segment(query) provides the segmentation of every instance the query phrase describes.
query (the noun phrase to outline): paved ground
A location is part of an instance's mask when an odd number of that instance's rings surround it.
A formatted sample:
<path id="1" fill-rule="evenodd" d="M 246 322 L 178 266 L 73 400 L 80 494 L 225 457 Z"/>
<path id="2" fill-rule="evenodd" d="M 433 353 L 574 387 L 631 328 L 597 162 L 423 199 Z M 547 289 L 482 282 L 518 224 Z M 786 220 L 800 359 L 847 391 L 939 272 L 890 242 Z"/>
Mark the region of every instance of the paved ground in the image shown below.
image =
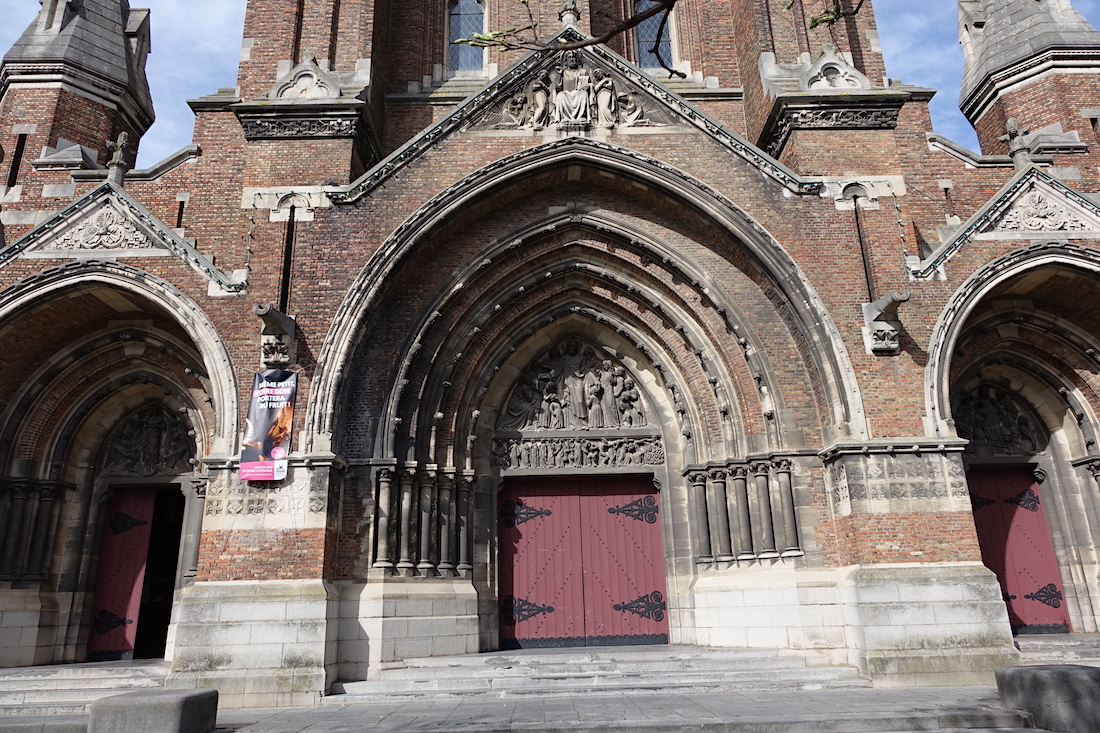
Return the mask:
<path id="1" fill-rule="evenodd" d="M 690 730 L 699 732 L 738 731 L 869 731 L 985 729 L 1016 725 L 999 705 L 995 687 L 962 687 L 883 690 L 875 689 L 813 691 L 694 693 L 509 699 L 505 700 L 470 699 L 441 702 L 415 702 L 281 709 L 225 710 L 219 714 L 219 733 L 347 733 L 365 731 L 557 731 L 616 730 L 637 732 Z"/>

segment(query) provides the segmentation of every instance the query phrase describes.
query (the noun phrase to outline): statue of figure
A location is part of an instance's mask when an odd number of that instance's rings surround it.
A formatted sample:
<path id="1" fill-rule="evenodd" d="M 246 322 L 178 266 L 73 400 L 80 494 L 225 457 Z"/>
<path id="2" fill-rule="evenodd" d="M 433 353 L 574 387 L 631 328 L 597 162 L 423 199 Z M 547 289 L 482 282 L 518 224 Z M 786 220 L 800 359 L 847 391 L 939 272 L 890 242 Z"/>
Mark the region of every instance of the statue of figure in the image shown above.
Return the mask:
<path id="1" fill-rule="evenodd" d="M 588 413 L 588 427 L 595 429 L 602 428 L 606 426 L 605 418 L 603 413 L 602 400 L 602 396 L 603 390 L 597 377 L 593 373 L 589 373 L 585 378 L 586 405 Z"/>
<path id="2" fill-rule="evenodd" d="M 629 427 L 639 427 L 645 425 L 644 417 L 640 409 L 640 395 L 634 384 L 632 379 L 627 378 L 624 381 L 622 392 L 620 396 L 620 402 L 622 418 L 622 425 Z"/>
<path id="3" fill-rule="evenodd" d="M 587 416 L 585 388 L 586 356 L 581 351 L 580 341 L 572 340 L 565 344 L 562 359 L 561 371 L 563 375 L 563 402 L 565 427 L 572 429 L 582 429 Z"/>
<path id="4" fill-rule="evenodd" d="M 522 127 L 526 121 L 527 103 L 527 96 L 521 93 L 517 93 L 505 102 L 502 112 L 501 127 Z"/>
<path id="5" fill-rule="evenodd" d="M 590 100 L 591 82 L 587 71 L 582 65 L 580 55 L 575 51 L 567 51 L 564 56 L 565 66 L 561 73 L 561 86 L 554 98 L 556 114 L 558 124 L 584 122 L 590 122 Z"/>
<path id="6" fill-rule="evenodd" d="M 551 121 L 551 111 L 550 107 L 551 91 L 554 84 L 547 73 L 533 82 L 530 90 L 531 98 L 531 111 L 527 123 L 533 130 L 541 130 L 550 125 Z"/>
<path id="7" fill-rule="evenodd" d="M 646 117 L 644 108 L 636 92 L 631 92 L 622 94 L 618 98 L 618 106 L 621 112 L 622 123 L 627 126 L 639 126 L 648 124 Z"/>
<path id="8" fill-rule="evenodd" d="M 604 128 L 615 128 L 617 108 L 616 99 L 613 81 L 607 73 L 601 68 L 595 68 L 593 72 L 594 82 L 594 92 L 597 116 L 597 126 Z"/>
<path id="9" fill-rule="evenodd" d="M 605 426 L 618 428 L 621 423 L 616 399 L 617 390 L 621 390 L 621 385 L 615 374 L 611 360 L 602 360 L 599 375 L 601 391 L 601 410 Z"/>

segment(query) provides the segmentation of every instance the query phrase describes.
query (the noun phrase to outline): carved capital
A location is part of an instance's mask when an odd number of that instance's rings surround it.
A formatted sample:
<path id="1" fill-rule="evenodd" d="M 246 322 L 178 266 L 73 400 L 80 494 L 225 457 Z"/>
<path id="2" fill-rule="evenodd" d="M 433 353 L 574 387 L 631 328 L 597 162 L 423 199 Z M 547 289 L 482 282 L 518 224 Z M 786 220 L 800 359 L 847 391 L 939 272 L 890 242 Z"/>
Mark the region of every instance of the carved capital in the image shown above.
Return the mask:
<path id="1" fill-rule="evenodd" d="M 768 475 L 770 472 L 770 463 L 761 461 L 753 463 L 750 468 L 753 474 L 757 476 L 764 475 Z"/>
<path id="2" fill-rule="evenodd" d="M 778 472 L 791 472 L 792 468 L 792 460 L 785 458 L 772 459 L 772 465 Z"/>
<path id="3" fill-rule="evenodd" d="M 208 491 L 209 480 L 205 478 L 193 479 L 190 482 L 195 495 L 199 498 L 206 498 Z"/>
<path id="4" fill-rule="evenodd" d="M 452 491 L 457 486 L 457 481 L 455 476 L 448 474 L 444 474 L 438 477 L 438 485 L 441 490 Z"/>
<path id="5" fill-rule="evenodd" d="M 749 470 L 747 466 L 740 465 L 738 466 L 734 466 L 730 468 L 730 475 L 734 478 L 746 479 L 749 474 Z"/>
<path id="6" fill-rule="evenodd" d="M 724 482 L 728 474 L 727 469 L 711 469 L 708 473 L 711 481 L 716 482 Z"/>
<path id="7" fill-rule="evenodd" d="M 707 474 L 703 472 L 693 472 L 688 475 L 688 482 L 694 485 L 705 485 L 707 480 Z"/>
<path id="8" fill-rule="evenodd" d="M 378 471 L 377 477 L 379 482 L 389 482 L 393 481 L 395 474 L 395 470 L 391 468 L 383 468 Z"/>

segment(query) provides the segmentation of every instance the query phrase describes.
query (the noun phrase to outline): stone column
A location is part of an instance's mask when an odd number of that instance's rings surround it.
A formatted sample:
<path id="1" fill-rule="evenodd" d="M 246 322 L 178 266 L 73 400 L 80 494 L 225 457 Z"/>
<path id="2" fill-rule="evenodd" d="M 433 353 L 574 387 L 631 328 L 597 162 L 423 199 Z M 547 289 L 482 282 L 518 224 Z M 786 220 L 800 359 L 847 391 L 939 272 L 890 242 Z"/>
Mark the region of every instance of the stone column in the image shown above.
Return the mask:
<path id="1" fill-rule="evenodd" d="M 376 553 L 373 568 L 393 568 L 394 564 L 391 556 L 390 535 L 390 523 L 392 508 L 392 488 L 394 476 L 394 470 L 390 468 L 381 468 L 376 477 L 378 489 L 376 511 L 377 522 L 376 529 Z"/>
<path id="2" fill-rule="evenodd" d="M 690 501 L 692 521 L 692 533 L 695 537 L 695 551 L 697 563 L 710 563 L 714 561 L 713 554 L 712 556 L 706 501 L 706 495 L 707 473 L 700 471 L 690 473 L 688 479 L 690 486 Z"/>
<path id="3" fill-rule="evenodd" d="M 456 569 L 463 578 L 472 570 L 472 554 L 470 529 L 472 521 L 471 516 L 471 493 L 474 486 L 475 478 L 472 473 L 463 476 L 458 482 L 457 521 L 457 533 L 458 563 Z"/>
<path id="4" fill-rule="evenodd" d="M 727 473 L 725 469 L 714 469 L 709 472 L 708 507 L 709 524 L 713 553 L 716 560 L 722 562 L 730 561 L 734 559 L 731 547 L 731 538 L 725 480 Z"/>
<path id="5" fill-rule="evenodd" d="M 0 579 L 15 580 L 25 536 L 25 508 L 31 492 L 31 484 L 23 480 L 11 483 L 11 504 L 5 536 L 0 557 Z"/>
<path id="6" fill-rule="evenodd" d="M 434 466 L 419 473 L 419 562 L 416 567 L 425 576 L 434 576 L 435 564 L 433 560 L 432 544 L 433 532 L 433 510 L 435 502 L 436 481 Z"/>
<path id="7" fill-rule="evenodd" d="M 62 491 L 58 485 L 54 484 L 39 485 L 38 492 L 36 518 L 32 535 L 32 542 L 30 554 L 23 577 L 27 580 L 44 580 L 48 572 L 48 550 L 53 544 L 55 521 L 54 522 L 55 507 Z"/>
<path id="8" fill-rule="evenodd" d="M 730 528 L 734 538 L 734 549 L 737 559 L 742 560 L 754 559 L 755 555 L 752 536 L 752 526 L 747 485 L 749 472 L 747 466 L 735 466 L 730 469 L 727 486 L 727 499 L 729 503 L 728 513 L 736 523 L 736 528 Z M 728 483 L 733 483 L 731 488 Z"/>
<path id="9" fill-rule="evenodd" d="M 399 560 L 397 565 L 398 569 L 413 569 L 415 565 L 412 560 L 412 543 L 413 505 L 414 499 L 413 495 L 415 475 L 409 469 L 401 472 L 399 479 L 400 501 L 400 526 L 399 530 L 400 540 Z"/>
<path id="10" fill-rule="evenodd" d="M 439 477 L 438 486 L 438 507 L 437 511 L 439 544 L 438 553 L 439 560 L 438 569 L 442 575 L 451 576 L 455 566 L 452 558 L 453 530 L 451 519 L 453 493 L 456 481 L 453 473 L 445 473 Z"/>
<path id="11" fill-rule="evenodd" d="M 756 509 L 753 513 L 754 519 L 754 547 L 758 558 L 770 558 L 778 556 L 774 532 L 769 483 L 770 465 L 766 462 L 753 463 L 751 467 L 755 482 L 755 489 Z"/>
<path id="12" fill-rule="evenodd" d="M 783 531 L 782 556 L 802 555 L 798 534 L 791 475 L 792 462 L 788 459 L 776 459 L 771 463 L 777 474 L 781 508 L 781 518 Z"/>

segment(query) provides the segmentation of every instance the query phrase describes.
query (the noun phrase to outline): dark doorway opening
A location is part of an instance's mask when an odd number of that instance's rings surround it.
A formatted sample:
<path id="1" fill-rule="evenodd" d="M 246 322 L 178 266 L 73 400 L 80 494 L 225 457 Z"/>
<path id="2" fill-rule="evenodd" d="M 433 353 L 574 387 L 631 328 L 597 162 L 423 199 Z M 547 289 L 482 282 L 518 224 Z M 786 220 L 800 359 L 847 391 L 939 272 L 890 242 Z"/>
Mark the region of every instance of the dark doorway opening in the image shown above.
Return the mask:
<path id="1" fill-rule="evenodd" d="M 184 511 L 184 498 L 178 487 L 123 486 L 113 489 L 113 497 L 105 507 L 98 573 L 92 612 L 92 626 L 88 644 L 88 661 L 96 661 L 160 658 L 164 656 L 176 581 Z"/>

